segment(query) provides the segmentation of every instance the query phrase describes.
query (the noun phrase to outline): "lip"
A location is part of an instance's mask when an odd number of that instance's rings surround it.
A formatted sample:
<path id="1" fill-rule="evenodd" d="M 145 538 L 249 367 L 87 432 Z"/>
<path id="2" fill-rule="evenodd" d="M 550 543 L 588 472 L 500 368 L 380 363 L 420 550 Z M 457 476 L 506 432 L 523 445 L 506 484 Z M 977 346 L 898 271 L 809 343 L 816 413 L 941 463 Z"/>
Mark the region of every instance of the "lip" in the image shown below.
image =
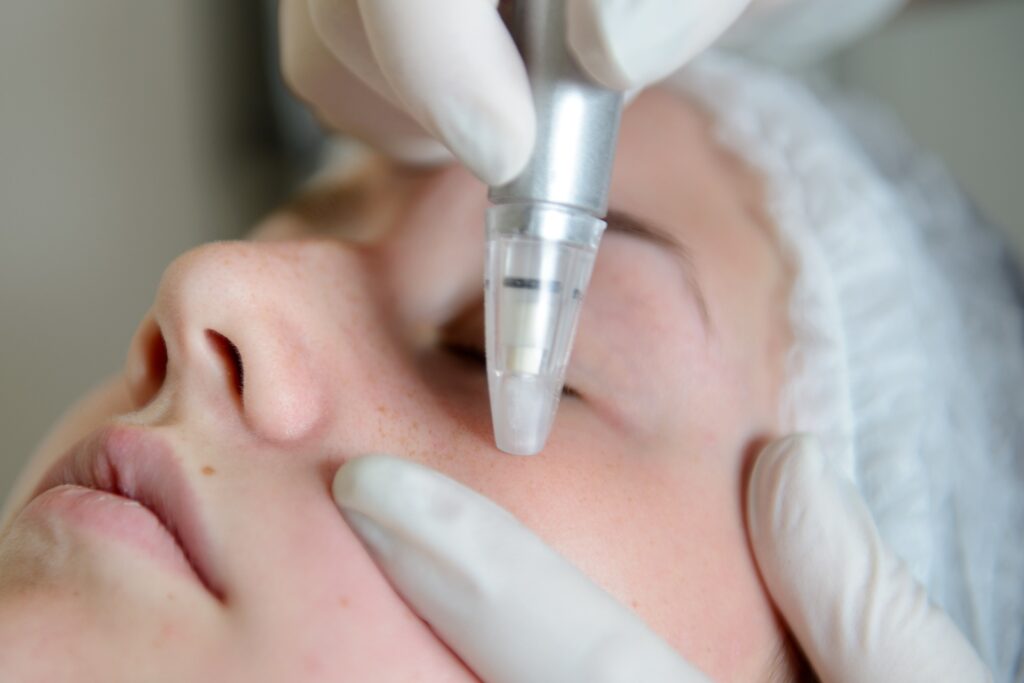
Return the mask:
<path id="1" fill-rule="evenodd" d="M 175 563 L 174 553 L 168 550 L 168 542 L 174 542 L 200 582 L 218 599 L 224 599 L 211 566 L 207 534 L 199 513 L 198 500 L 179 459 L 167 441 L 154 432 L 121 425 L 112 425 L 100 429 L 78 442 L 52 467 L 34 492 L 33 501 L 81 517 L 89 516 L 94 524 L 162 559 Z M 76 487 L 93 490 L 93 494 L 71 495 Z M 93 504 L 80 505 L 76 497 Z M 180 568 L 182 558 L 178 556 L 177 563 Z"/>

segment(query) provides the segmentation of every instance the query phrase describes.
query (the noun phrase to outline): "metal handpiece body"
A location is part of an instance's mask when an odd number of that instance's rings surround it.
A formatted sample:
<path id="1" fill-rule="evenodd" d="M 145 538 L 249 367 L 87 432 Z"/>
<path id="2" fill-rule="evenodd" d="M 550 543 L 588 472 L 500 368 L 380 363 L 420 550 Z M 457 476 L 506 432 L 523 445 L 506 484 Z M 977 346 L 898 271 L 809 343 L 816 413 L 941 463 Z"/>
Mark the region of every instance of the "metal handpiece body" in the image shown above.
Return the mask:
<path id="1" fill-rule="evenodd" d="M 568 53 L 565 0 L 521 0 L 504 6 L 504 18 L 524 60 L 529 78 L 537 119 L 535 148 L 526 169 L 508 184 L 490 188 L 485 275 L 486 348 L 491 409 L 497 447 L 512 454 L 535 454 L 543 448 L 557 411 L 579 315 L 605 222 L 609 183 L 623 100 L 622 93 L 603 88 L 589 80 Z"/>

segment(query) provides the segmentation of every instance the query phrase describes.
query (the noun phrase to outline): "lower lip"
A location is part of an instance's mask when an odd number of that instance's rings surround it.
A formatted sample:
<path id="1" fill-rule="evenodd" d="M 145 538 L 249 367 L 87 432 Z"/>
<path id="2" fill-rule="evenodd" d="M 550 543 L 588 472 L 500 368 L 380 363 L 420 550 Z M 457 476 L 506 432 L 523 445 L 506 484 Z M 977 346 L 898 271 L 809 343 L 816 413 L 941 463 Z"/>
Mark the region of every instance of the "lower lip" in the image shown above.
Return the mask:
<path id="1" fill-rule="evenodd" d="M 56 519 L 69 527 L 115 541 L 134 550 L 170 572 L 197 578 L 193 569 L 177 540 L 151 511 L 135 501 L 109 493 L 74 485 L 62 485 L 44 492 L 30 502 L 19 516 L 41 516 L 51 520 Z"/>

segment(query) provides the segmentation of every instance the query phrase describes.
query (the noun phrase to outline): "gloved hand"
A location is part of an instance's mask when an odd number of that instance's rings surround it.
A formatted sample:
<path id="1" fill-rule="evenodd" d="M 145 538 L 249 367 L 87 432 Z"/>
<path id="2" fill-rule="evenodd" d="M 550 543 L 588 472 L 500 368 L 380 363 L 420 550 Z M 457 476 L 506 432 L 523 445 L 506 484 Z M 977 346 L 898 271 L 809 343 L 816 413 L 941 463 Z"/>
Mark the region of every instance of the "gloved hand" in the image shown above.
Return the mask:
<path id="1" fill-rule="evenodd" d="M 435 471 L 391 456 L 368 456 L 350 461 L 337 472 L 333 489 L 336 502 L 398 591 L 459 657 L 486 683 L 635 681 L 684 683 L 708 680 L 640 621 L 497 505 Z M 826 682 L 988 681 L 992 676 L 946 614 L 929 604 L 924 591 L 882 543 L 867 509 L 853 487 L 832 470 L 811 438 L 792 437 L 774 443 L 759 455 L 749 481 L 748 528 L 755 555 L 770 594 L 819 677 Z"/>
<path id="2" fill-rule="evenodd" d="M 533 148 L 535 119 L 525 68 L 496 10 L 497 0 L 446 0 L 442 2 L 416 2 L 409 0 L 280 0 L 280 26 L 283 72 L 287 82 L 329 126 L 363 139 L 387 153 L 411 162 L 431 162 L 443 158 L 445 147 L 487 184 L 496 185 L 512 179 L 524 168 Z M 642 88 L 668 75 L 714 41 L 736 18 L 751 0 L 636 0 L 627 3 L 609 0 L 567 0 L 568 45 L 584 70 L 598 82 L 619 90 Z"/>

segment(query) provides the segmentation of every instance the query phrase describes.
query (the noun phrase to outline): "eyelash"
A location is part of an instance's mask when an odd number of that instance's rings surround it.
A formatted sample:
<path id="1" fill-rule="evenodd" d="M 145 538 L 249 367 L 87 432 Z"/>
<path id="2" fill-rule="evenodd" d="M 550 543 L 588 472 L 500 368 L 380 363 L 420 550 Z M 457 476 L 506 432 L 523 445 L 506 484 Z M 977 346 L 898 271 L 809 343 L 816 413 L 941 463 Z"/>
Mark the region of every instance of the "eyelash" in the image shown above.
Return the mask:
<path id="1" fill-rule="evenodd" d="M 464 344 L 451 342 L 443 342 L 441 346 L 445 352 L 458 358 L 469 361 L 483 370 L 486 370 L 486 358 L 484 352 L 478 348 Z"/>
<path id="2" fill-rule="evenodd" d="M 482 370 L 486 371 L 486 359 L 484 351 L 477 347 L 459 343 L 449 342 L 444 342 L 441 346 L 444 351 L 449 354 L 458 358 L 469 361 L 478 366 Z M 569 385 L 564 385 L 562 391 L 562 397 L 580 398 L 581 394 Z"/>

